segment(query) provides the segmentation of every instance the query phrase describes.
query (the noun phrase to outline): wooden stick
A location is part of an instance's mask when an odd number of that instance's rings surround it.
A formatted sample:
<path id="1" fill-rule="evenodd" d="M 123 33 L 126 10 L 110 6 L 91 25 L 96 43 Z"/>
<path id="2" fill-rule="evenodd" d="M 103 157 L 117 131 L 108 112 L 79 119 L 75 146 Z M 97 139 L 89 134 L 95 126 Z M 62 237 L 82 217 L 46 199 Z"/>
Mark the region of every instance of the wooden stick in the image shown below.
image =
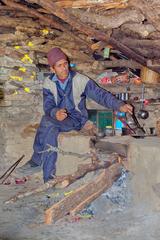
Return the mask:
<path id="1" fill-rule="evenodd" d="M 53 187 L 57 184 L 60 184 L 61 182 L 61 187 L 63 187 L 63 188 L 69 185 L 75 181 L 83 177 L 89 172 L 94 171 L 99 169 L 103 169 L 108 167 L 112 164 L 118 160 L 118 154 L 116 157 L 114 156 L 106 162 L 102 163 L 97 162 L 96 164 L 88 163 L 90 164 L 83 164 L 79 165 L 77 171 L 73 174 L 71 175 L 59 176 L 52 180 L 40 186 L 30 190 L 31 191 L 23 192 L 22 192 L 12 197 L 4 203 L 6 203 L 6 204 L 17 201 L 17 200 L 34 194 L 42 192 L 48 189 Z"/>
<path id="2" fill-rule="evenodd" d="M 18 165 L 22 160 L 23 159 L 25 155 L 22 155 L 13 165 L 8 168 L 10 169 L 7 169 L 5 173 L 0 177 L 0 179 L 4 178 L 2 182 L 2 185 L 5 181 L 11 174 Z"/>

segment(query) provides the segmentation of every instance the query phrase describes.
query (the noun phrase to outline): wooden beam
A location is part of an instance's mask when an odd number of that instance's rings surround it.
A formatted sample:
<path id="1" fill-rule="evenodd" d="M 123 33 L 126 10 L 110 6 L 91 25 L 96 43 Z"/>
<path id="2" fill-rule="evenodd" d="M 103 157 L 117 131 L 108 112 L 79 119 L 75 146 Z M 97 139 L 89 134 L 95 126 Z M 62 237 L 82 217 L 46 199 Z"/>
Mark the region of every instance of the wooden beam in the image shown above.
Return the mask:
<path id="1" fill-rule="evenodd" d="M 156 30 L 152 24 L 144 24 L 140 23 L 142 24 L 136 23 L 126 23 L 122 25 L 120 29 L 121 29 L 121 31 L 125 34 L 129 36 L 133 36 L 135 39 L 137 36 L 143 38 L 148 38 L 148 36 L 152 33 L 156 31 Z"/>
<path id="2" fill-rule="evenodd" d="M 1 16 L 0 19 L 0 26 L 8 28 L 16 28 L 18 26 L 26 27 L 30 28 L 29 27 L 37 29 L 41 29 L 41 28 L 38 22 L 36 21 L 34 21 L 30 18 L 14 18 L 7 16 Z"/>
<path id="3" fill-rule="evenodd" d="M 106 68 L 122 67 L 127 67 L 133 69 L 137 69 L 135 68 L 139 69 L 143 66 L 137 62 L 136 62 L 133 60 L 132 59 L 130 60 L 116 59 L 117 60 L 109 61 L 104 61 L 102 65 Z"/>
<path id="4" fill-rule="evenodd" d="M 59 202 L 55 204 L 49 208 L 45 211 L 45 223 L 48 224 L 54 223 L 61 218 L 62 218 L 69 213 L 74 214 L 75 214 L 81 210 L 87 205 L 97 198 L 99 196 L 107 189 L 109 188 L 121 173 L 122 166 L 120 163 L 116 163 L 111 166 L 107 169 L 102 172 L 96 179 L 88 183 L 83 185 L 77 189 L 73 191 L 74 192 L 67 196 Z"/>
<path id="5" fill-rule="evenodd" d="M 20 35 L 20 31 L 19 34 L 11 34 L 13 33 L 9 34 L 10 33 L 6 34 L 0 34 L 0 42 L 6 42 L 4 43 L 10 42 L 14 43 L 12 42 L 18 42 L 24 40 L 25 40 L 29 37 L 28 36 L 22 33 Z"/>
<path id="6" fill-rule="evenodd" d="M 123 53 L 128 57 L 135 60 L 136 61 L 143 65 L 146 65 L 146 59 L 142 57 L 126 46 L 119 41 L 115 39 L 112 36 L 109 40 L 109 43 L 115 48 L 119 50 Z"/>
<path id="7" fill-rule="evenodd" d="M 121 39 L 121 43 L 128 46 L 128 47 L 135 48 L 148 48 L 152 49 L 156 48 L 156 49 L 160 50 L 160 42 L 159 38 L 158 40 L 140 39 L 136 39 L 129 37 L 122 37 Z"/>
<path id="8" fill-rule="evenodd" d="M 160 57 L 160 51 L 155 48 L 155 49 L 147 47 L 146 48 L 142 47 L 138 47 L 134 48 L 134 47 L 130 49 L 132 49 L 138 54 L 144 57 L 148 60 L 149 59 L 159 59 Z"/>
<path id="9" fill-rule="evenodd" d="M 122 8 L 127 7 L 127 3 L 124 2 L 124 0 L 99 0 L 95 1 L 87 0 L 63 0 L 59 1 L 54 1 L 55 6 L 65 8 L 84 8 L 101 7 L 105 7 L 106 11 L 107 9 L 116 8 Z"/>
<path id="10" fill-rule="evenodd" d="M 147 60 L 147 67 L 158 68 L 160 68 L 160 59 L 157 59 L 153 60 Z"/>
<path id="11" fill-rule="evenodd" d="M 19 59 L 23 57 L 24 55 L 25 54 L 21 53 L 14 49 L 10 47 L 0 47 L 0 56 L 4 56 L 4 55 L 8 56 L 12 58 Z"/>

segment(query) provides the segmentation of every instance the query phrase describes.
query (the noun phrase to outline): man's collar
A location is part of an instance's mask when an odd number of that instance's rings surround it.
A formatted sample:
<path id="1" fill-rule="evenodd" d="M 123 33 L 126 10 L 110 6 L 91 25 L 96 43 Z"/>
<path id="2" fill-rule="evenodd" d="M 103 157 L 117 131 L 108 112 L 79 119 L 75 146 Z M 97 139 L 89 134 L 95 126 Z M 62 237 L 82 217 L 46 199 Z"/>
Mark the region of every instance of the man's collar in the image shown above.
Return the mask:
<path id="1" fill-rule="evenodd" d="M 59 81 L 58 77 L 55 75 L 57 74 L 51 73 L 49 77 L 52 81 L 57 82 L 55 81 Z M 73 78 L 76 74 L 76 72 L 74 71 L 69 71 L 69 75 L 68 75 L 67 79 L 69 79 Z"/>

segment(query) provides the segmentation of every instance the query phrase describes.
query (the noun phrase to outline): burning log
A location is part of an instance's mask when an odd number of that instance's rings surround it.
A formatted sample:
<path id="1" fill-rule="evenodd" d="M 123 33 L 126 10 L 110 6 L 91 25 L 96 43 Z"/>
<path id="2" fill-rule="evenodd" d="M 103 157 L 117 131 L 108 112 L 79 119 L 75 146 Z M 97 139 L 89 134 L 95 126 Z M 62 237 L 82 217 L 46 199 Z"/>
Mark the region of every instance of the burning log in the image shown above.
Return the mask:
<path id="1" fill-rule="evenodd" d="M 120 163 L 116 163 L 111 166 L 107 169 L 102 172 L 96 179 L 89 183 L 85 184 L 74 190 L 71 194 L 67 196 L 59 202 L 55 204 L 45 211 L 45 222 L 46 224 L 50 224 L 53 222 L 55 222 L 69 213 L 73 215 L 77 213 L 103 193 L 107 188 L 111 187 L 112 184 L 117 177 L 120 176 L 121 172 L 121 165 Z"/>

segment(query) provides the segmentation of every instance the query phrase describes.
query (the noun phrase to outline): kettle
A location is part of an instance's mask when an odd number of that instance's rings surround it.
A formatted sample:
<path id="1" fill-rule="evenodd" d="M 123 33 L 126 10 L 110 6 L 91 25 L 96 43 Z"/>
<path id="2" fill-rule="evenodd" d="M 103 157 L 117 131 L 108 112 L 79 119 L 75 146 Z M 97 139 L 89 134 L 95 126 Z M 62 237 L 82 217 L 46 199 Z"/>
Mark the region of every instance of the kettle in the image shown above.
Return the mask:
<path id="1" fill-rule="evenodd" d="M 137 115 L 139 117 L 137 118 L 146 119 L 149 117 L 149 112 L 143 109 L 142 109 L 140 110 L 139 111 Z"/>

